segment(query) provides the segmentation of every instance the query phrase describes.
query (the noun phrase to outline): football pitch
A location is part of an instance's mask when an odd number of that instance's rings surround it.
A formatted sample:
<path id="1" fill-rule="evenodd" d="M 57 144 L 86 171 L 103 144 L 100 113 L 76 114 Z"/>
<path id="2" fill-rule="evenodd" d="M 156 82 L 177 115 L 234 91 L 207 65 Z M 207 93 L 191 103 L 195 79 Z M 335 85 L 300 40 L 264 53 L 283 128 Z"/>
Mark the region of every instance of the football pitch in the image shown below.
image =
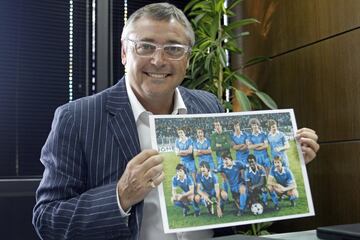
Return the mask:
<path id="1" fill-rule="evenodd" d="M 229 198 L 224 207 L 223 217 L 219 219 L 216 215 L 210 215 L 206 207 L 201 204 L 199 204 L 202 213 L 197 217 L 194 216 L 192 207 L 190 206 L 191 212 L 185 217 L 183 216 L 182 209 L 174 206 L 171 202 L 172 189 L 171 185 L 172 178 L 176 173 L 176 166 L 179 162 L 179 158 L 174 152 L 160 153 L 165 156 L 164 167 L 166 177 L 163 183 L 169 228 L 171 229 L 195 227 L 200 226 L 217 224 L 236 223 L 236 225 L 241 225 L 243 221 L 259 222 L 264 221 L 268 218 L 284 217 L 289 215 L 304 214 L 308 213 L 309 211 L 303 178 L 298 154 L 295 143 L 294 141 L 289 141 L 290 147 L 287 151 L 287 155 L 290 163 L 290 168 L 294 175 L 297 185 L 297 189 L 300 194 L 295 207 L 291 207 L 289 199 L 280 199 L 280 210 L 278 211 L 273 210 L 273 204 L 269 195 L 268 196 L 268 206 L 261 215 L 253 215 L 248 208 L 243 216 L 236 216 L 237 210 L 232 199 L 231 193 L 229 194 Z M 218 177 L 221 188 L 222 179 L 219 173 Z M 195 158 L 196 166 L 199 166 L 197 157 Z M 234 157 L 236 153 L 232 152 L 232 156 Z M 215 154 L 212 159 L 216 159 Z"/>

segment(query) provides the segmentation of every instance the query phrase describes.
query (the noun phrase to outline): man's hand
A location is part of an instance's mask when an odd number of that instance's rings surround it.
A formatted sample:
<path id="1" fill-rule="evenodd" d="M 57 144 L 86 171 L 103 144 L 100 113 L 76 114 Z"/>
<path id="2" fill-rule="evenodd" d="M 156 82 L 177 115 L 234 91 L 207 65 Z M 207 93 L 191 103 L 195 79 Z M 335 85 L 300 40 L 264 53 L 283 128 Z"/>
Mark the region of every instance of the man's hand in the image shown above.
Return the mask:
<path id="1" fill-rule="evenodd" d="M 120 202 L 120 204 L 124 211 L 126 211 L 133 205 L 143 200 L 147 194 L 164 180 L 165 176 L 163 170 L 163 158 L 156 150 L 148 149 L 149 150 L 144 150 L 129 161 L 126 168 L 117 185 Z"/>
<path id="2" fill-rule="evenodd" d="M 296 137 L 298 141 L 299 141 L 301 145 L 301 149 L 303 153 L 305 162 L 306 164 L 313 160 L 316 156 L 316 152 L 318 151 L 320 147 L 318 143 L 317 144 L 318 137 L 315 131 L 311 129 L 307 128 L 301 128 L 303 129 L 299 129 L 296 133 Z"/>

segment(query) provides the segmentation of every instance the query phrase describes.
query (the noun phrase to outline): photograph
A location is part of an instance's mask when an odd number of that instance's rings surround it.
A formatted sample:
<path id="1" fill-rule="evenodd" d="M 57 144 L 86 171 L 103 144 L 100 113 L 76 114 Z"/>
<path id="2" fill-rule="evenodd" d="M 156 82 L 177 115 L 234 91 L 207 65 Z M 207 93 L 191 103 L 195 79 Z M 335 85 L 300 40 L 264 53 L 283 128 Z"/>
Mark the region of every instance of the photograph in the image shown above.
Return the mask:
<path id="1" fill-rule="evenodd" d="M 305 165 L 300 146 L 295 137 L 297 127 L 294 113 L 292 109 L 206 114 L 170 115 L 154 115 L 150 117 L 150 123 L 152 147 L 164 156 L 164 166 L 165 180 L 158 188 L 159 192 L 160 204 L 165 233 L 169 233 L 209 229 L 311 216 L 315 214 Z"/>

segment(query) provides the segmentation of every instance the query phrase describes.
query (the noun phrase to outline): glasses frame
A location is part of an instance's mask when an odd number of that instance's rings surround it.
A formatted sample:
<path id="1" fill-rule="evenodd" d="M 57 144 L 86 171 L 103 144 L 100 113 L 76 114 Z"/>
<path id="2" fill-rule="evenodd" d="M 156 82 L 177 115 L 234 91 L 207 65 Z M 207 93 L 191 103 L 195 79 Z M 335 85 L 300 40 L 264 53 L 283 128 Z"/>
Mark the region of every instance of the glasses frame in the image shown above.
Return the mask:
<path id="1" fill-rule="evenodd" d="M 127 38 L 124 40 L 126 40 L 132 43 L 134 47 L 135 53 L 140 57 L 149 58 L 153 57 L 158 50 L 163 50 L 164 52 L 164 56 L 167 58 L 165 59 L 177 61 L 182 59 L 188 54 L 191 52 L 191 47 L 187 45 L 179 44 L 158 44 L 151 42 L 147 41 L 135 40 Z M 152 54 L 147 56 L 148 55 L 142 55 L 138 53 L 136 45 L 140 43 L 143 43 L 151 45 L 155 47 L 157 47 L 156 48 Z M 169 55 L 163 49 L 167 47 L 180 47 L 184 49 L 185 49 L 184 53 L 181 57 L 177 58 L 175 58 L 169 57 Z"/>

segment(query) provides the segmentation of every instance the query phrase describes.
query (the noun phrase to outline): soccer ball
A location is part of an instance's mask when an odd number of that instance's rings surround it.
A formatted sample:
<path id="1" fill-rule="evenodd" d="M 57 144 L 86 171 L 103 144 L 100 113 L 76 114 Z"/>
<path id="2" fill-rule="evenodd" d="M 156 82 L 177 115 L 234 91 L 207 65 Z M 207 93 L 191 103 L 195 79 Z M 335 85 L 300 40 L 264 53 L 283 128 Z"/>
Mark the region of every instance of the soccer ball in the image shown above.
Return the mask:
<path id="1" fill-rule="evenodd" d="M 261 215 L 263 212 L 263 206 L 259 203 L 255 203 L 251 205 L 251 212 L 255 215 Z"/>

